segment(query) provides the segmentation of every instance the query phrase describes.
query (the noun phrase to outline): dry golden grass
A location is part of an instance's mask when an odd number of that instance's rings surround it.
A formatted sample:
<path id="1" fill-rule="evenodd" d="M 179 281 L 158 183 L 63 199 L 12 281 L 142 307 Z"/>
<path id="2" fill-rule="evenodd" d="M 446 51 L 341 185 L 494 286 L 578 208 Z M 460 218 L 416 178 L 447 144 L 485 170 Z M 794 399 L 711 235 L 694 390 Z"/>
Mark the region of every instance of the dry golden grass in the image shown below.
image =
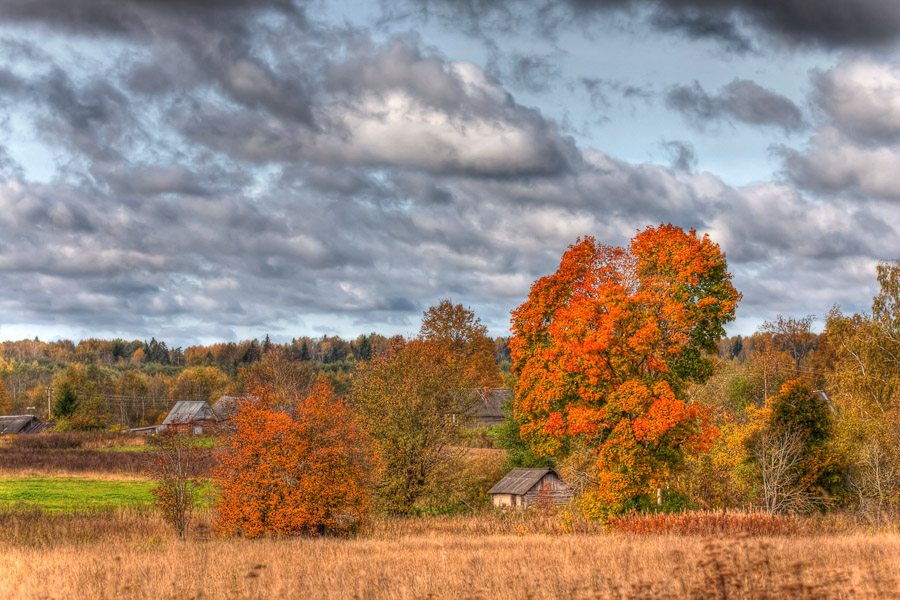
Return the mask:
<path id="1" fill-rule="evenodd" d="M 441 598 L 735 598 L 900 598 L 900 538 L 892 535 L 737 537 L 634 536 L 598 534 L 497 534 L 489 530 L 519 526 L 514 517 L 488 528 L 489 518 L 379 519 L 360 537 L 353 539 L 216 539 L 209 534 L 210 514 L 203 515 L 191 540 L 180 543 L 154 513 L 122 510 L 101 515 L 71 515 L 27 514 L 0 511 L 0 598 L 89 598 L 93 600 L 140 598 L 379 598 L 396 599 Z M 480 535 L 461 525 L 474 522 L 487 527 Z"/>

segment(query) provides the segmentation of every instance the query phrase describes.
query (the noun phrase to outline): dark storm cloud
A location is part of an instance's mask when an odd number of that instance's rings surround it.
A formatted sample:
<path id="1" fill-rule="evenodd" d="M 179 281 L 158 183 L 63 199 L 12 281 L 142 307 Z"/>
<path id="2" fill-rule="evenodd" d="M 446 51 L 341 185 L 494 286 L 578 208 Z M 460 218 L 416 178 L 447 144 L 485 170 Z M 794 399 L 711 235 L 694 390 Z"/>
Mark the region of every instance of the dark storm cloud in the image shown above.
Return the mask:
<path id="1" fill-rule="evenodd" d="M 409 0 L 408 4 L 419 9 L 416 14 L 427 17 L 435 16 L 487 37 L 491 30 L 521 29 L 526 22 L 532 29 L 553 36 L 563 27 L 581 23 L 589 32 L 588 21 L 593 16 L 604 16 L 616 11 L 649 16 L 649 22 L 660 29 L 677 31 L 693 38 L 719 40 L 732 50 L 743 51 L 749 49 L 751 42 L 743 29 L 747 26 L 754 27 L 788 44 L 809 44 L 831 48 L 870 47 L 892 43 L 900 39 L 900 4 L 887 0 L 860 0 L 853 2 L 842 0 L 570 0 L 560 3 L 549 0 L 534 0 L 527 4 L 496 0 L 491 1 L 481 0 Z M 387 11 L 388 17 L 409 14 L 397 9 Z M 397 0 L 386 5 L 395 6 L 402 3 Z"/>
<path id="2" fill-rule="evenodd" d="M 121 163 L 111 164 L 97 162 L 91 171 L 98 180 L 106 182 L 119 196 L 128 195 L 151 196 L 161 194 L 174 194 L 196 196 L 205 196 L 210 194 L 211 190 L 199 181 L 195 173 L 183 165 L 162 166 L 158 165 L 126 165 Z"/>
<path id="3" fill-rule="evenodd" d="M 718 94 L 708 94 L 696 81 L 690 86 L 675 86 L 666 93 L 666 105 L 682 113 L 689 122 L 696 127 L 703 128 L 711 122 L 724 120 L 741 122 L 758 126 L 776 126 L 781 128 L 787 133 L 801 130 L 806 127 L 802 112 L 791 100 L 772 91 L 764 88 L 752 81 L 736 79 L 721 89 Z"/>
<path id="4" fill-rule="evenodd" d="M 45 107 L 46 112 L 39 121 L 39 127 L 47 138 L 56 142 L 63 141 L 92 158 L 109 160 L 120 158 L 119 144 L 129 133 L 134 123 L 129 99 L 105 79 L 96 79 L 81 87 L 76 87 L 67 74 L 57 67 L 48 74 L 40 78 L 28 88 L 36 105 Z"/>

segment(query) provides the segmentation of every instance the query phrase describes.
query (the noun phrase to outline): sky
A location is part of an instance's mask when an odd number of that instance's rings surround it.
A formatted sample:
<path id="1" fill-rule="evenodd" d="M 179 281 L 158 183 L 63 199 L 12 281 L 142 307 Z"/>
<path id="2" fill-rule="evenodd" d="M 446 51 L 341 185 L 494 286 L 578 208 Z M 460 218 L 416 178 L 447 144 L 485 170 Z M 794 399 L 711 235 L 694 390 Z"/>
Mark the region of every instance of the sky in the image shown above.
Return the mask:
<path id="1" fill-rule="evenodd" d="M 735 287 L 744 295 L 729 333 L 748 334 L 775 316 L 823 315 L 835 304 L 847 313 L 870 310 L 878 261 L 900 258 L 900 3 L 890 0 L 353 0 L 0 0 L 0 339 L 112 338 L 165 340 L 172 346 L 269 336 L 277 342 L 301 336 L 416 333 L 423 311 L 445 297 L 470 307 L 495 336 L 508 334 L 511 311 L 525 300 L 533 281 L 556 270 L 562 253 L 582 235 L 620 246 L 645 227 L 669 223 L 707 233 L 725 251 Z"/>

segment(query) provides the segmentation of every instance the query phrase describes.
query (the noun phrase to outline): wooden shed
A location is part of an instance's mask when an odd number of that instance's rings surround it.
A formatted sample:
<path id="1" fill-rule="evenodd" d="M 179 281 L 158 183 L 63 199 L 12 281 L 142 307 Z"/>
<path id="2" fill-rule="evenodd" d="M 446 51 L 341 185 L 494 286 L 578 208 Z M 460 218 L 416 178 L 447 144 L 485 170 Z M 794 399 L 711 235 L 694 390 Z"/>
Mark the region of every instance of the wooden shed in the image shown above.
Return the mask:
<path id="1" fill-rule="evenodd" d="M 49 426 L 33 415 L 12 415 L 10 416 L 0 416 L 0 435 L 13 435 L 38 433 Z"/>
<path id="2" fill-rule="evenodd" d="M 156 430 L 160 431 L 169 430 L 179 433 L 185 433 L 200 434 L 213 432 L 216 428 L 218 420 L 211 407 L 205 401 L 178 401 L 168 414 L 163 422 Z"/>
<path id="3" fill-rule="evenodd" d="M 573 494 L 571 487 L 551 468 L 515 468 L 489 490 L 492 506 L 497 507 L 511 507 L 524 509 L 541 501 L 546 501 L 554 503 L 564 503 L 570 500 Z"/>

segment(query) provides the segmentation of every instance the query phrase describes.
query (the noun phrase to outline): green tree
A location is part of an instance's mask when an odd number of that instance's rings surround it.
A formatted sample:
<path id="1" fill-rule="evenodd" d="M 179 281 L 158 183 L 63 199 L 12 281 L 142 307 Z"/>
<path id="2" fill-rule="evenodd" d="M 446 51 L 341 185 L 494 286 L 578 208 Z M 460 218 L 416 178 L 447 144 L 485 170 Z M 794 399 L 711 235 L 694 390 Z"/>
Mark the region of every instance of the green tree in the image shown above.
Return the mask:
<path id="1" fill-rule="evenodd" d="M 505 465 L 507 470 L 515 468 L 534 468 L 551 466 L 555 465 L 555 457 L 548 455 L 538 455 L 533 452 L 529 443 L 522 439 L 520 432 L 520 425 L 514 418 L 512 400 L 503 405 L 504 419 L 502 423 L 495 428 L 494 445 L 506 451 Z"/>
<path id="2" fill-rule="evenodd" d="M 78 407 L 78 398 L 72 385 L 67 382 L 63 382 L 57 389 L 56 396 L 53 406 L 53 416 L 59 418 L 67 418 L 73 415 Z"/>
<path id="3" fill-rule="evenodd" d="M 798 378 L 785 383 L 778 392 L 755 417 L 756 426 L 752 427 L 746 441 L 749 457 L 759 482 L 761 499 L 769 512 L 807 511 L 826 508 L 843 497 L 842 478 L 845 462 L 843 455 L 835 446 L 835 423 L 832 409 L 824 396 L 812 390 Z"/>

